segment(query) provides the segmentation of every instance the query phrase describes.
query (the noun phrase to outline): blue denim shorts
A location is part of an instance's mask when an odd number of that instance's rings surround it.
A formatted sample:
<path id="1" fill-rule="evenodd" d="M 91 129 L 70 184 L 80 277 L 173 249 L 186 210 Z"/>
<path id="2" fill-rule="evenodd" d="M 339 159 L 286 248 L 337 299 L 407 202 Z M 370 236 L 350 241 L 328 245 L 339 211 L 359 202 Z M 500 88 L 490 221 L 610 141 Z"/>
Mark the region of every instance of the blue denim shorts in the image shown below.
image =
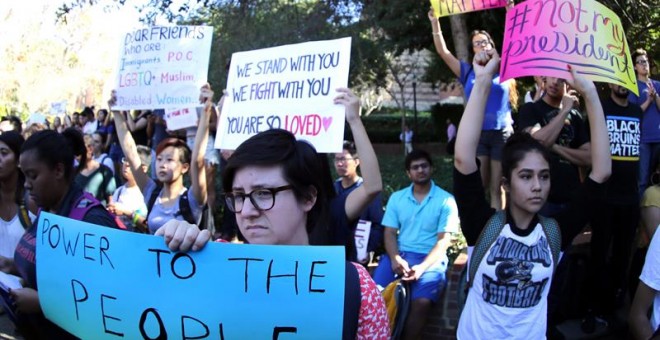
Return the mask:
<path id="1" fill-rule="evenodd" d="M 481 131 L 479 143 L 477 149 L 477 156 L 486 156 L 493 160 L 500 161 L 502 156 L 502 151 L 507 139 L 510 137 L 510 132 L 504 129 L 500 130 L 483 130 Z"/>
<path id="2" fill-rule="evenodd" d="M 440 259 L 428 268 L 422 275 L 419 280 L 411 282 L 412 300 L 424 298 L 437 302 L 446 284 L 446 279 L 447 259 L 445 257 Z M 380 259 L 379 264 L 374 273 L 373 277 L 376 284 L 384 288 L 390 283 L 396 279 L 396 274 L 392 271 L 391 260 L 385 253 Z M 420 263 L 426 258 L 426 254 L 410 252 L 400 252 L 401 257 L 405 259 L 411 267 Z"/>

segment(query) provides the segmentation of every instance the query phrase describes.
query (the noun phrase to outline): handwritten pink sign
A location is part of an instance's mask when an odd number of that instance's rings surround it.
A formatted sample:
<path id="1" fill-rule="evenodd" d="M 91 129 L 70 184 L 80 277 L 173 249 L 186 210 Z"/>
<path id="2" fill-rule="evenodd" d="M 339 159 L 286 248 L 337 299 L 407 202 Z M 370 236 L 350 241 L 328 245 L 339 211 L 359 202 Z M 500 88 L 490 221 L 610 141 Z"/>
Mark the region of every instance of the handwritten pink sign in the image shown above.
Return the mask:
<path id="1" fill-rule="evenodd" d="M 571 64 L 579 73 L 594 81 L 606 82 L 624 86 L 634 93 L 638 92 L 633 65 L 624 31 L 619 18 L 613 11 L 594 0 L 529 0 L 517 5 L 507 12 L 500 74 L 502 80 L 524 76 L 547 76 L 565 78 L 570 76 L 566 64 Z"/>
<path id="2" fill-rule="evenodd" d="M 435 17 L 441 17 L 476 11 L 504 7 L 507 5 L 507 0 L 430 0 L 434 13 Z"/>

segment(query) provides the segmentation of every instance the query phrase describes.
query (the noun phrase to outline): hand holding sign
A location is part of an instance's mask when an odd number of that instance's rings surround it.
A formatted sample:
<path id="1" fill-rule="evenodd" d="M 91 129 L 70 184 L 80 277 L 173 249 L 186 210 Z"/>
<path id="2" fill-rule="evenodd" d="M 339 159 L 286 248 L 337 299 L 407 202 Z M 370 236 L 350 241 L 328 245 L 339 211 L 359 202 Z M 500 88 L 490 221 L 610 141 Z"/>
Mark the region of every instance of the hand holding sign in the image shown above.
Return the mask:
<path id="1" fill-rule="evenodd" d="M 593 82 L 585 77 L 579 74 L 576 69 L 569 64 L 567 67 L 571 74 L 571 76 L 566 80 L 569 85 L 576 90 L 581 94 L 587 96 L 585 95 L 591 94 L 596 92 L 596 88 Z"/>
<path id="2" fill-rule="evenodd" d="M 200 104 L 204 104 L 210 102 L 212 102 L 212 100 L 214 93 L 211 89 L 209 83 L 206 83 L 201 87 L 200 92 L 199 100 Z"/>
<path id="3" fill-rule="evenodd" d="M 39 289 L 39 301 L 46 317 L 64 329 L 82 339 L 140 339 L 144 338 L 211 339 L 269 339 L 280 333 L 297 333 L 292 337 L 323 339 L 341 339 L 345 274 L 344 249 L 339 247 L 263 246 L 212 243 L 199 252 L 173 252 L 163 246 L 162 239 L 153 236 L 103 228 L 47 213 L 41 213 L 36 236 L 37 277 Z M 209 294 L 208 282 L 214 282 L 225 295 Z M 188 235 L 189 226 L 183 222 L 165 232 L 184 231 Z M 135 281 L 138 277 L 141 289 L 126 289 L 124 282 Z M 255 318 L 255 309 L 261 316 Z M 324 317 L 318 318 L 320 309 Z"/>
<path id="4" fill-rule="evenodd" d="M 334 103 L 337 104 L 344 105 L 346 109 L 346 120 L 349 122 L 356 120 L 360 120 L 360 100 L 350 89 L 346 88 L 338 88 L 336 91 L 340 94 L 334 99 Z"/>
<path id="5" fill-rule="evenodd" d="M 184 252 L 190 250 L 197 251 L 203 248 L 207 244 L 211 237 L 210 232 L 207 230 L 200 231 L 198 227 L 185 221 L 175 220 L 170 220 L 155 232 L 155 235 L 164 237 L 165 242 L 168 248 L 173 251 L 180 251 Z"/>
<path id="6" fill-rule="evenodd" d="M 116 90 L 113 89 L 111 92 L 110 97 L 107 103 L 108 104 L 108 108 L 112 110 L 112 109 L 116 104 L 117 101 Z"/>

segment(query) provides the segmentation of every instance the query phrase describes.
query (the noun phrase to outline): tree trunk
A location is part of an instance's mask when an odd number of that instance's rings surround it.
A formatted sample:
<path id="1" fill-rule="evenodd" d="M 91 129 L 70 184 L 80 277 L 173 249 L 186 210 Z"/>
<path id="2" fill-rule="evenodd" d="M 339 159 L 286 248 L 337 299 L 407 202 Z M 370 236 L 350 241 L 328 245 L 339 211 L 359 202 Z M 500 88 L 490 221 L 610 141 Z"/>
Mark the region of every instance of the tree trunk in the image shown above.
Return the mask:
<path id="1" fill-rule="evenodd" d="M 468 31 L 464 14 L 458 15 L 453 15 L 449 17 L 451 26 L 451 30 L 453 38 L 454 46 L 456 53 L 456 57 L 460 60 L 468 62 L 469 53 L 468 48 L 470 44 Z"/>

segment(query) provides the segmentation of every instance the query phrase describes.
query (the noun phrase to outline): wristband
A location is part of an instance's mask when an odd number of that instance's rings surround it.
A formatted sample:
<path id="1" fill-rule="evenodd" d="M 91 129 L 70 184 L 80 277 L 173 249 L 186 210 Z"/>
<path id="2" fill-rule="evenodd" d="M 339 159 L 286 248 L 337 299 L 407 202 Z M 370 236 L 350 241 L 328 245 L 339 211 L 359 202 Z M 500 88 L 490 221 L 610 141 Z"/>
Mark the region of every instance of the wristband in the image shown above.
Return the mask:
<path id="1" fill-rule="evenodd" d="M 432 32 L 432 35 L 437 36 L 441 36 L 442 34 L 442 32 Z"/>
<path id="2" fill-rule="evenodd" d="M 136 210 L 134 213 L 133 211 L 132 218 L 132 222 L 134 226 L 138 224 L 139 217 L 140 217 L 138 213 L 137 212 Z"/>

